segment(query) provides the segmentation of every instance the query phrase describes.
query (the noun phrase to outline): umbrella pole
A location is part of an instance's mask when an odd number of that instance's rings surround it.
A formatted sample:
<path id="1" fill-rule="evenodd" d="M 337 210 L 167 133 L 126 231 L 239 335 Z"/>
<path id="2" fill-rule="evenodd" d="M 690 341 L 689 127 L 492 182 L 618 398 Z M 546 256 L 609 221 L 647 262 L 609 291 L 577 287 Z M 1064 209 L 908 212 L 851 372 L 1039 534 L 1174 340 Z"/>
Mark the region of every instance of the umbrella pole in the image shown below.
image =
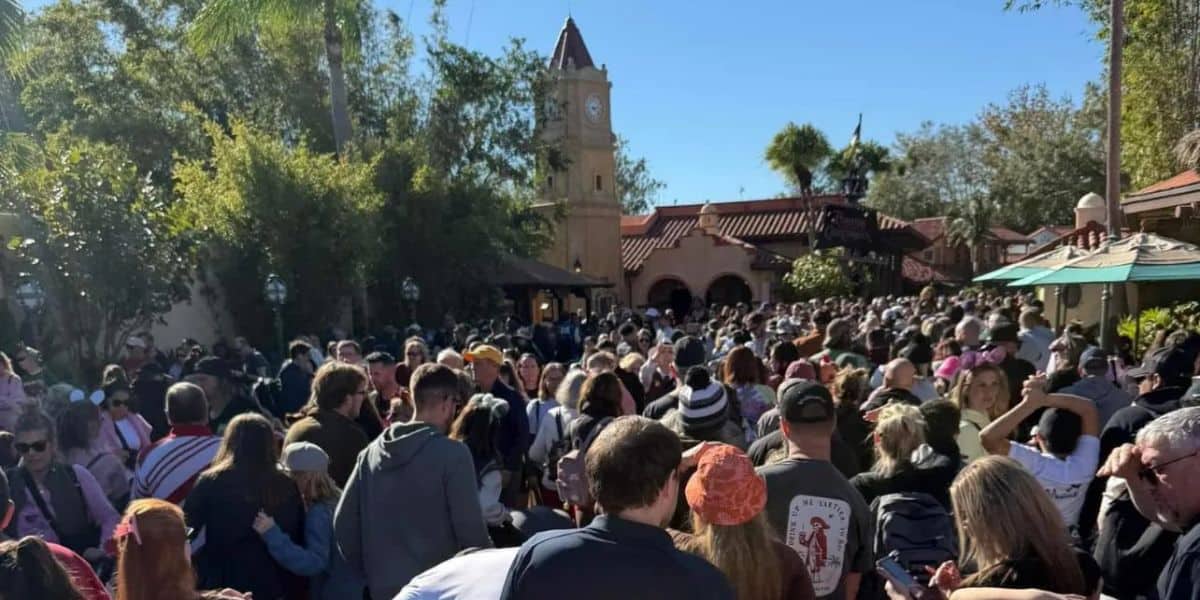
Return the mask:
<path id="1" fill-rule="evenodd" d="M 1137 297 L 1134 302 L 1135 306 L 1134 308 L 1135 320 L 1135 335 L 1131 345 L 1132 347 L 1132 356 L 1136 358 L 1141 355 L 1139 353 L 1140 329 L 1140 297 Z"/>

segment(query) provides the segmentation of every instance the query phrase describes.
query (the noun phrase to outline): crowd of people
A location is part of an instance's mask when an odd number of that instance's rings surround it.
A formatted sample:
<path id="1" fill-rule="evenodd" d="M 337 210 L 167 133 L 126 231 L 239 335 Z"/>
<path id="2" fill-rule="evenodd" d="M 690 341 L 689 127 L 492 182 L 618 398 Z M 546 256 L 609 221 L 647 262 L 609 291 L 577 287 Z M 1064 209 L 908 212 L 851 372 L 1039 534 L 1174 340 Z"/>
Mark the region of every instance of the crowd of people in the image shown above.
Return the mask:
<path id="1" fill-rule="evenodd" d="M 386 331 L 356 341 L 341 332 L 292 340 L 278 368 L 242 337 L 208 349 L 191 339 L 164 353 L 146 332 L 128 338 L 125 354 L 86 389 L 48 374 L 36 350 L 23 345 L 0 361 L 0 599 L 418 599 L 697 598 L 756 600 L 1101 598 L 1195 599 L 1200 596 L 1200 409 L 1198 332 L 1163 330 L 1149 349 L 1122 338 L 1110 354 L 1078 323 L 1052 330 L 1036 297 L 980 293 L 941 295 L 929 288 L 916 297 L 832 298 L 789 304 L 696 307 L 690 312 L 621 309 L 522 328 L 513 319 Z"/>

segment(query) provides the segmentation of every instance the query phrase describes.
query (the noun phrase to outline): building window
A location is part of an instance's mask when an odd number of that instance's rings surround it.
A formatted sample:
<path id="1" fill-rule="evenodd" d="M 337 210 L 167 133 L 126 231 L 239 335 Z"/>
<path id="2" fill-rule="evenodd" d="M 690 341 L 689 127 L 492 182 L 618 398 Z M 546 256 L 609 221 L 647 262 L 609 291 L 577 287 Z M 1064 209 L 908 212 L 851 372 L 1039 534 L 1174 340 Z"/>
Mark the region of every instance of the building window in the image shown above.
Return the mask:
<path id="1" fill-rule="evenodd" d="M 599 192 L 603 190 L 602 179 L 602 175 L 595 175 L 595 191 Z"/>
<path id="2" fill-rule="evenodd" d="M 554 177 L 551 175 L 546 177 L 546 188 L 552 190 L 554 186 Z"/>

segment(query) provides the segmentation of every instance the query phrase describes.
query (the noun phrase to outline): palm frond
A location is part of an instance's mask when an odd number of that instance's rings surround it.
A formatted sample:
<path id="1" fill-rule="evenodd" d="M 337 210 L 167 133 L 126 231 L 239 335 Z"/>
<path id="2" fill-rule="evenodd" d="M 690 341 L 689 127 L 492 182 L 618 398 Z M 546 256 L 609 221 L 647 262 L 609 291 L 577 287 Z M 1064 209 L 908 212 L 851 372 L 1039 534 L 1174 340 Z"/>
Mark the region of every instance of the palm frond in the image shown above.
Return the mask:
<path id="1" fill-rule="evenodd" d="M 242 36 L 248 35 L 259 29 L 285 29 L 305 21 L 320 17 L 321 0 L 208 0 L 191 24 L 188 34 L 190 42 L 200 51 L 213 51 L 230 43 Z"/>
<path id="2" fill-rule="evenodd" d="M 22 46 L 22 42 L 25 19 L 25 12 L 18 0 L 0 0 L 0 62 L 6 62 L 8 58 Z"/>
<path id="3" fill-rule="evenodd" d="M 1187 168 L 1200 171 L 1200 128 L 1185 135 L 1179 140 L 1174 149 L 1176 159 L 1181 167 Z"/>

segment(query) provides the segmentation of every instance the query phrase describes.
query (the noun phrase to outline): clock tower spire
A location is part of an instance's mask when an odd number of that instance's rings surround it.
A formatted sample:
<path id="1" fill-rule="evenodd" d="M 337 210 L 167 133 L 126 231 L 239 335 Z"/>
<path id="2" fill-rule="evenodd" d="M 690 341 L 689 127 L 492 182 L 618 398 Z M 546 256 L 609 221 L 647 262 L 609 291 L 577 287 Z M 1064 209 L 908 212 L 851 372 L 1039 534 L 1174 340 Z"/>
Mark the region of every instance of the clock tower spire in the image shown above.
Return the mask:
<path id="1" fill-rule="evenodd" d="M 620 247 L 620 208 L 615 187 L 615 136 L 612 130 L 610 107 L 611 84 L 605 64 L 597 67 L 574 20 L 568 17 L 559 34 L 549 65 L 550 84 L 541 131 L 543 139 L 559 147 L 566 162 L 563 170 L 546 173 L 543 184 L 541 207 L 550 212 L 558 204 L 565 208 L 566 216 L 555 227 L 555 241 L 542 257 L 543 262 L 569 270 L 578 266 L 582 274 L 611 283 L 615 287 L 597 292 L 611 297 L 624 286 Z M 599 297 L 599 308 L 604 308 L 605 298 Z"/>

